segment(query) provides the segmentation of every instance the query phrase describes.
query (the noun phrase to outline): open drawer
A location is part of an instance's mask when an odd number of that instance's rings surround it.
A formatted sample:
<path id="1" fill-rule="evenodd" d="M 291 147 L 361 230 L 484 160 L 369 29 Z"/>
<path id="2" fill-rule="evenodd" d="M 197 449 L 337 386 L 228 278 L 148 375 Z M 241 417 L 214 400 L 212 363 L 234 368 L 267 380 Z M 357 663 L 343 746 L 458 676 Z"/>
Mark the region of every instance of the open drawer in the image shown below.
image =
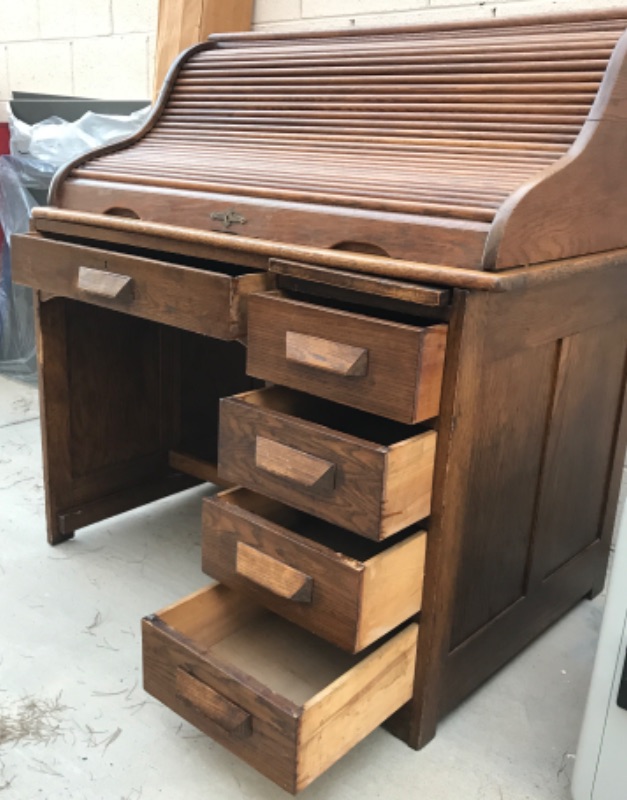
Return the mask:
<path id="1" fill-rule="evenodd" d="M 250 375 L 405 423 L 411 424 L 436 417 L 439 410 L 448 326 L 444 324 L 410 324 L 395 318 L 385 319 L 383 311 L 377 309 L 376 316 L 368 316 L 365 308 L 360 313 L 287 298 L 276 291 L 251 298 L 250 307 L 247 370 Z"/>
<path id="2" fill-rule="evenodd" d="M 247 487 L 371 539 L 379 540 L 396 533 L 429 515 L 430 511 L 437 433 L 426 427 L 403 425 L 280 387 L 272 387 L 221 399 L 218 473 L 222 480 Z"/>
<path id="3" fill-rule="evenodd" d="M 136 255 L 50 239 L 36 234 L 12 236 L 12 264 L 14 281 L 49 294 L 71 298 L 198 333 L 226 340 L 240 338 L 246 334 L 248 294 L 268 289 L 275 281 L 272 275 L 232 265 L 173 255 Z"/>
<path id="4" fill-rule="evenodd" d="M 416 526 L 381 543 L 371 541 L 248 490 L 239 487 L 205 499 L 203 505 L 203 570 L 209 575 L 233 588 L 244 590 L 268 608 L 350 652 L 357 652 L 376 641 L 421 609 L 426 541 L 426 533 Z"/>
<path id="5" fill-rule="evenodd" d="M 292 794 L 305 787 L 412 697 L 418 626 L 413 623 L 365 657 L 350 656 L 257 605 L 246 596 L 219 584 L 198 592 L 143 621 L 144 686 L 148 692 Z"/>

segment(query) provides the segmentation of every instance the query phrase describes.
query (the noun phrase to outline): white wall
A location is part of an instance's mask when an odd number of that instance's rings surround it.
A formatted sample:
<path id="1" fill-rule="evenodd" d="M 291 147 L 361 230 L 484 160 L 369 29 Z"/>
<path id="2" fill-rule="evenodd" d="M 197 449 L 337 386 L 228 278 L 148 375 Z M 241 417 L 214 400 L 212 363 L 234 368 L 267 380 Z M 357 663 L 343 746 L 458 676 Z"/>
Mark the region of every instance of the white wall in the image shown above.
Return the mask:
<path id="1" fill-rule="evenodd" d="M 158 0 L 0 0 L 0 120 L 11 90 L 35 91 L 86 96 L 139 99 L 151 97 Z M 261 30 L 296 30 L 428 22 L 448 20 L 481 19 L 531 13 L 592 9 L 607 7 L 627 7 L 627 0 L 255 0 L 254 28 Z"/>

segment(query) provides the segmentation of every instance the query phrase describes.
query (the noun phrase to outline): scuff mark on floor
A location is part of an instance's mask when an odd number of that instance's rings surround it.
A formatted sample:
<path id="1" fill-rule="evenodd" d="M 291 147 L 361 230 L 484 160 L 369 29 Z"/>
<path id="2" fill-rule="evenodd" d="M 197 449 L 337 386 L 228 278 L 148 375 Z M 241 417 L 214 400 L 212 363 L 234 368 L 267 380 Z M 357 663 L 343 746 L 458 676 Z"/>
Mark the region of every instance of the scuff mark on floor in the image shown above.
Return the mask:
<path id="1" fill-rule="evenodd" d="M 93 630 L 101 625 L 103 619 L 100 611 L 97 612 L 92 623 L 85 628 L 83 632 L 89 635 L 94 636 Z"/>

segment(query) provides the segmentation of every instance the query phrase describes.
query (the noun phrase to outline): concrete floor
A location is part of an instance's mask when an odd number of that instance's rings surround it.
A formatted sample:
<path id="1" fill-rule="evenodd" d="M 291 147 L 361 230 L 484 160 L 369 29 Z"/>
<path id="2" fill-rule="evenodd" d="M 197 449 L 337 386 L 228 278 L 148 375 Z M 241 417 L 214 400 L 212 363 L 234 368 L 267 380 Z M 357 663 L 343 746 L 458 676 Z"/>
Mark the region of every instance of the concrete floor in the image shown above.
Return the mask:
<path id="1" fill-rule="evenodd" d="M 216 798 L 220 800 L 269 800 L 289 796 L 148 696 L 141 689 L 139 619 L 209 582 L 200 569 L 199 503 L 207 488 L 196 489 L 81 531 L 74 540 L 51 550 L 45 542 L 43 485 L 35 389 L 0 378 L 0 736 L 0 794 L 3 800 L 100 800 L 132 800 Z M 417 754 L 383 730 L 376 731 L 299 796 L 307 800 L 569 800 L 569 781 L 602 612 L 602 598 L 580 605 L 441 724 L 436 740 Z"/>

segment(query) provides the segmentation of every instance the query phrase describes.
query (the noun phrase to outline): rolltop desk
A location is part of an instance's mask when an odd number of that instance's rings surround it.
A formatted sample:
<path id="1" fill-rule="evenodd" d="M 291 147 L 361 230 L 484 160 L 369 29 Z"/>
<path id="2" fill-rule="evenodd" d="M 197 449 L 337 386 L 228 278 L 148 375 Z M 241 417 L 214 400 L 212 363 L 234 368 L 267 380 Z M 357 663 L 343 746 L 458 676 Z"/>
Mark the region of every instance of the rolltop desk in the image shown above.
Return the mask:
<path id="1" fill-rule="evenodd" d="M 203 570 L 219 582 L 143 620 L 145 689 L 290 792 L 299 791 L 381 722 L 415 749 L 433 738 L 438 720 L 577 602 L 603 587 L 625 449 L 625 374 L 627 334 L 627 10 L 585 15 L 330 33 L 219 35 L 187 51 L 173 67 L 149 121 L 135 137 L 84 155 L 56 175 L 48 207 L 34 210 L 31 233 L 13 238 L 15 279 L 36 289 L 49 542 L 59 544 L 85 526 L 203 481 L 224 486 L 203 501 Z"/>

